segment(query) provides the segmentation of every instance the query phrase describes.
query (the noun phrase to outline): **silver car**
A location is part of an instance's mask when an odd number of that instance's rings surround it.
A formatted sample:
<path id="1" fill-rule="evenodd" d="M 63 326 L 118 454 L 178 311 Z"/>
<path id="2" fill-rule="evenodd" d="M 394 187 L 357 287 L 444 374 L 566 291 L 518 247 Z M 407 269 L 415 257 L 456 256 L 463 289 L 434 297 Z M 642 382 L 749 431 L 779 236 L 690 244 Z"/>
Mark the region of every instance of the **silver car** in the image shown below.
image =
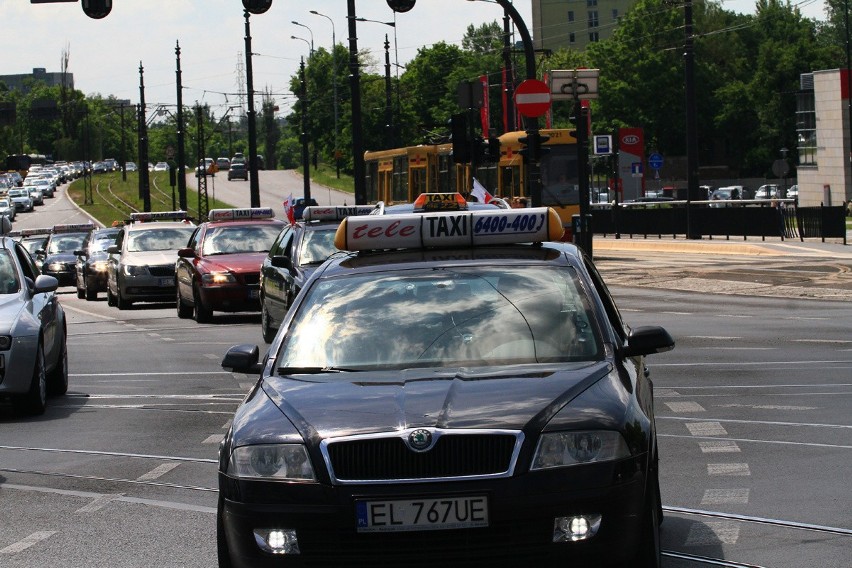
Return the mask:
<path id="1" fill-rule="evenodd" d="M 107 303 L 122 310 L 130 308 L 134 302 L 174 302 L 176 298 L 175 271 L 178 249 L 186 247 L 196 225 L 186 220 L 184 212 L 164 212 L 160 213 L 133 214 L 133 222 L 124 226 L 113 245 L 106 250 L 109 254 L 107 272 Z"/>
<path id="2" fill-rule="evenodd" d="M 34 208 L 34 204 L 30 194 L 29 188 L 19 188 L 17 189 L 10 189 L 8 193 L 8 197 L 14 205 L 18 211 L 32 211 Z"/>
<path id="3" fill-rule="evenodd" d="M 0 215 L 7 216 L 10 221 L 14 221 L 16 217 L 16 209 L 14 205 L 7 197 L 2 197 L 4 198 L 0 198 Z"/>
<path id="4" fill-rule="evenodd" d="M 41 414 L 45 411 L 48 394 L 64 395 L 68 387 L 68 374 L 65 313 L 56 296 L 58 281 L 52 276 L 40 275 L 25 247 L 11 238 L 0 236 L 0 397 L 9 397 L 15 406 L 30 414 Z"/>

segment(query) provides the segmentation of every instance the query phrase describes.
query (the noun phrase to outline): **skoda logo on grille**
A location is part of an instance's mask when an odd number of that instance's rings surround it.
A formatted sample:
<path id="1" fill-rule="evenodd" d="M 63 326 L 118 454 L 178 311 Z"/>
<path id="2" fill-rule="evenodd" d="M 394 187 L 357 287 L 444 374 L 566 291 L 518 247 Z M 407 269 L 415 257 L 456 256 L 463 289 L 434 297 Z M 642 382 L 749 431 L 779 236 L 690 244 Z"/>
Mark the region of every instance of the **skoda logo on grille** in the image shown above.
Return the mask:
<path id="1" fill-rule="evenodd" d="M 429 430 L 423 429 L 417 429 L 408 434 L 408 443 L 411 448 L 416 451 L 423 451 L 429 448 L 432 443 L 432 434 Z"/>

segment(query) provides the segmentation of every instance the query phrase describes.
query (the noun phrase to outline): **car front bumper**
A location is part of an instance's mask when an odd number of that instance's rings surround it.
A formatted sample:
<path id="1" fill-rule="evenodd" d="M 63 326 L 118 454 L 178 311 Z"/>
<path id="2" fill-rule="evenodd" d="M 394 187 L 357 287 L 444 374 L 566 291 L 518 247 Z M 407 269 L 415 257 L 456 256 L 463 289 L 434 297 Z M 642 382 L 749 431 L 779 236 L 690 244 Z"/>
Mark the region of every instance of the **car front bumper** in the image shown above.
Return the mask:
<path id="1" fill-rule="evenodd" d="M 230 312 L 245 311 L 260 311 L 259 286 L 241 285 L 237 286 L 214 286 L 201 288 L 200 292 L 204 306 L 214 311 Z"/>
<path id="2" fill-rule="evenodd" d="M 220 490 L 224 532 L 234 567 L 308 566 L 313 567 L 368 566 L 445 568 L 449 567 L 604 566 L 623 564 L 632 558 L 639 544 L 645 497 L 645 457 L 625 460 L 616 464 L 588 466 L 528 474 L 505 479 L 398 485 L 359 485 L 337 486 L 236 481 L 220 473 Z M 488 500 L 489 527 L 479 528 L 401 532 L 357 533 L 355 501 L 485 495 Z M 553 542 L 555 518 L 601 514 L 600 530 L 590 539 L 573 542 Z M 253 534 L 256 529 L 295 529 L 300 554 L 274 555 L 260 549 Z"/>

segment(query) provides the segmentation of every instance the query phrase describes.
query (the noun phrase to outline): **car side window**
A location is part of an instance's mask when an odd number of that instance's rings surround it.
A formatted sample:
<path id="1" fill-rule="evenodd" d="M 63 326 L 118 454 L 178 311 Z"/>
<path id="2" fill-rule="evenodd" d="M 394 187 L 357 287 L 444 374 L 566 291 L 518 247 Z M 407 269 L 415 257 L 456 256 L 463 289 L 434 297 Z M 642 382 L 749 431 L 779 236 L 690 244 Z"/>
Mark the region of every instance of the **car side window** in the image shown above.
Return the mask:
<path id="1" fill-rule="evenodd" d="M 201 227 L 196 228 L 189 240 L 187 247 L 191 248 L 197 252 L 200 252 L 201 248 L 201 242 L 200 244 L 201 234 Z"/>
<path id="2" fill-rule="evenodd" d="M 281 232 L 270 249 L 269 256 L 280 256 L 284 254 L 292 235 L 292 228 L 288 227 Z"/>
<path id="3" fill-rule="evenodd" d="M 617 333 L 623 345 L 627 338 L 627 331 L 619 312 L 602 278 L 592 262 L 583 254 L 583 261 L 590 276 L 606 312 L 607 317 L 613 330 Z"/>
<path id="4" fill-rule="evenodd" d="M 15 244 L 15 252 L 25 277 L 30 279 L 34 282 L 39 274 L 39 270 L 34 263 L 31 257 L 24 247 L 19 244 Z"/>

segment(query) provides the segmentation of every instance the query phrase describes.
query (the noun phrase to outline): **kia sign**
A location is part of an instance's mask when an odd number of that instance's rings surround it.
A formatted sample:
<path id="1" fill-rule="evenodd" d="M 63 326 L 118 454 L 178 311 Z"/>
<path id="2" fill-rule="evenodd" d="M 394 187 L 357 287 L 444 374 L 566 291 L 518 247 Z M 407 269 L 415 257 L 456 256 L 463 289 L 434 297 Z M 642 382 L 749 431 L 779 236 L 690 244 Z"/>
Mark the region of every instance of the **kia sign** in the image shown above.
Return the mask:
<path id="1" fill-rule="evenodd" d="M 528 79 L 519 84 L 515 91 L 514 99 L 518 112 L 525 117 L 534 118 L 544 115 L 550 108 L 552 99 L 548 85 L 541 81 L 533 79 Z"/>

